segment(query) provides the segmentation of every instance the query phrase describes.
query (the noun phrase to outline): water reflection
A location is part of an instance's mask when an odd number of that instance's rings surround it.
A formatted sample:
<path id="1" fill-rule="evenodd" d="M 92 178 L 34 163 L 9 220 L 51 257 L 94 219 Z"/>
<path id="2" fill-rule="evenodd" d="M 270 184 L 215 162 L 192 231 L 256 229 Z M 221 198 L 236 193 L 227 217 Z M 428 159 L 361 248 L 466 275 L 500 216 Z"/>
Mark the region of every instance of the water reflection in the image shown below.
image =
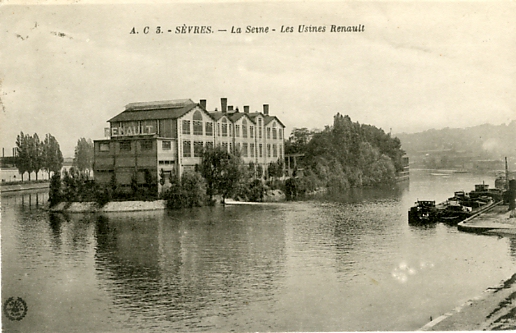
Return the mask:
<path id="1" fill-rule="evenodd" d="M 179 323 L 177 328 L 212 327 L 209 322 L 204 324 L 205 318 L 227 316 L 239 310 L 251 301 L 270 300 L 278 287 L 279 279 L 284 273 L 284 256 L 285 238 L 282 224 L 274 220 L 259 219 L 266 212 L 259 208 L 236 209 L 216 207 L 188 211 L 129 214 L 114 214 L 98 216 L 95 223 L 96 248 L 95 261 L 99 281 L 115 300 L 115 304 L 139 316 Z"/>
<path id="2" fill-rule="evenodd" d="M 425 324 L 430 315 L 437 317 L 513 273 L 516 262 L 516 243 L 514 239 L 481 236 L 458 232 L 456 228 L 441 224 L 423 227 L 407 225 L 407 211 L 416 198 L 446 199 L 453 190 L 470 187 L 477 182 L 468 175 L 436 181 L 424 175 L 395 188 L 353 190 L 342 195 L 315 200 L 264 205 L 203 208 L 191 210 L 110 214 L 53 214 L 42 209 L 46 194 L 22 193 L 2 197 L 2 293 L 11 296 L 19 295 L 29 303 L 29 315 L 19 323 L 9 322 L 7 330 L 32 331 L 39 329 L 45 331 L 231 331 L 307 331 L 414 330 Z"/>

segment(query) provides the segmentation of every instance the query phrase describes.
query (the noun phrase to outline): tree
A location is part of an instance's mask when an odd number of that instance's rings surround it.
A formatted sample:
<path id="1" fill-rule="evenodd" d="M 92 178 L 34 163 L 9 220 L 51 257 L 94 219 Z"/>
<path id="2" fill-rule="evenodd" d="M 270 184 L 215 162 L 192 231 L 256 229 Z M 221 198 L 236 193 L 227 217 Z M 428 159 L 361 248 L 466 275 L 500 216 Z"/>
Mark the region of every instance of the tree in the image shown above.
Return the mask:
<path id="1" fill-rule="evenodd" d="M 73 162 L 73 166 L 77 167 L 77 168 L 81 173 L 85 173 L 89 176 L 91 171 L 93 167 L 93 163 L 94 149 L 91 139 L 80 138 L 82 139 L 79 139 L 75 148 L 75 154 Z"/>
<path id="2" fill-rule="evenodd" d="M 63 197 L 62 198 L 61 185 L 61 178 L 59 173 L 54 173 L 54 174 L 51 178 L 49 192 L 49 199 L 50 205 L 51 207 L 62 201 Z"/>
<path id="3" fill-rule="evenodd" d="M 29 156 L 29 150 L 27 136 L 23 132 L 19 132 L 21 133 L 17 136 L 16 143 L 16 155 L 15 164 L 18 170 L 21 175 L 23 182 L 23 177 L 24 173 L 29 171 L 30 167 Z"/>
<path id="4" fill-rule="evenodd" d="M 283 172 L 284 168 L 283 162 L 279 161 L 275 161 L 277 162 L 270 162 L 267 169 L 269 177 L 272 178 L 278 178 L 283 176 Z"/>
<path id="5" fill-rule="evenodd" d="M 224 202 L 226 197 L 234 190 L 240 178 L 241 174 L 240 166 L 242 162 L 239 156 L 228 153 L 226 150 L 219 146 L 214 148 L 208 148 L 203 151 L 201 164 L 199 168 L 202 176 L 205 178 L 207 186 L 206 192 L 211 203 L 214 194 L 221 194 Z"/>
<path id="6" fill-rule="evenodd" d="M 313 134 L 314 133 L 305 128 L 294 128 L 289 138 L 285 143 L 285 153 L 288 154 L 300 153 L 304 151 Z"/>
<path id="7" fill-rule="evenodd" d="M 43 148 L 43 144 L 40 140 L 36 132 L 32 137 L 30 141 L 30 148 L 31 171 L 35 172 L 36 178 L 36 182 L 38 179 L 38 175 L 39 171 L 43 168 L 44 164 Z"/>
<path id="8" fill-rule="evenodd" d="M 62 168 L 63 162 L 64 161 L 62 153 L 59 144 L 55 138 L 50 134 L 46 134 L 45 140 L 44 140 L 42 149 L 43 161 L 43 166 L 42 168 L 48 172 L 49 178 L 52 171 L 55 174 L 59 172 Z"/>

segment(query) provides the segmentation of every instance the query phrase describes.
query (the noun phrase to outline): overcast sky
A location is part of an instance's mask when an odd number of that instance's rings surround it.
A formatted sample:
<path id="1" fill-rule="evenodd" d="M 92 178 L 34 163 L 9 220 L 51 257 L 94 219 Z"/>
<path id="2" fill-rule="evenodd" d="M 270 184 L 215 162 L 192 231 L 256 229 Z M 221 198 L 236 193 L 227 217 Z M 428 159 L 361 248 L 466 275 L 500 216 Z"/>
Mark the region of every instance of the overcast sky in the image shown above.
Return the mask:
<path id="1" fill-rule="evenodd" d="M 270 104 L 270 113 L 278 116 L 290 131 L 293 127 L 323 128 L 337 112 L 349 115 L 353 121 L 375 125 L 393 133 L 422 131 L 430 128 L 465 127 L 486 123 L 501 124 L 516 119 L 516 2 L 437 2 L 415 3 L 366 2 L 208 3 L 199 2 L 190 4 L 118 5 L 5 6 L 0 9 L 1 144 L 9 156 L 18 132 L 45 134 L 50 132 L 57 138 L 66 157 L 73 156 L 73 148 L 80 137 L 100 139 L 108 119 L 123 111 L 125 105 L 132 102 L 190 98 L 195 101 L 207 99 L 208 109 L 220 108 L 220 97 L 227 97 L 229 106 L 251 105 L 251 111 L 261 110 L 264 103 Z M 213 34 L 174 34 L 175 28 L 184 24 L 211 26 Z M 277 31 L 266 34 L 230 34 L 232 26 L 244 28 L 248 26 L 266 26 Z M 331 25 L 364 25 L 364 33 L 333 33 L 329 31 Z M 326 33 L 297 33 L 298 25 L 326 26 Z M 295 33 L 280 33 L 281 25 L 294 27 Z M 154 33 L 157 25 L 166 30 L 161 34 Z M 151 27 L 148 34 L 142 33 L 145 26 Z M 130 34 L 133 26 L 140 34 Z"/>

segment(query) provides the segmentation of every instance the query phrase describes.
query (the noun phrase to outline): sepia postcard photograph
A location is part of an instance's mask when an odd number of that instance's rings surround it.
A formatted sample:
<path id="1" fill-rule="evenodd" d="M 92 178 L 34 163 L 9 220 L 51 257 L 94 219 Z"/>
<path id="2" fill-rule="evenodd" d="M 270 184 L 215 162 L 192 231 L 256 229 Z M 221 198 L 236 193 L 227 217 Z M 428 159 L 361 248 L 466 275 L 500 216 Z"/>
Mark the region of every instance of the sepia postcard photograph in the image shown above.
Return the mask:
<path id="1" fill-rule="evenodd" d="M 1 289 L 2 332 L 295 332 L 516 330 L 516 1 L 163 1 L 0 1 Z"/>

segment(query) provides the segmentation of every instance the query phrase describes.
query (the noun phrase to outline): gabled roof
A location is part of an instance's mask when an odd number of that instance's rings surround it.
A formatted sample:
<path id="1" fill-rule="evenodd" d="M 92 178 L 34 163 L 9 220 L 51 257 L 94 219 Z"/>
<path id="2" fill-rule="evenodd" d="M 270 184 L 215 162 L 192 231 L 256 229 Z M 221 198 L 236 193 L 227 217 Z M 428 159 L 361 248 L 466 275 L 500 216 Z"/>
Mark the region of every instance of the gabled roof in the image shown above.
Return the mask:
<path id="1" fill-rule="evenodd" d="M 243 113 L 237 112 L 239 113 L 235 113 L 230 116 L 231 121 L 234 122 L 238 121 L 240 119 L 245 116 L 253 123 L 255 123 L 255 121 L 251 118 L 249 117 L 249 113 Z"/>
<path id="2" fill-rule="evenodd" d="M 264 125 L 266 125 L 270 123 L 271 121 L 276 120 L 281 126 L 285 127 L 285 125 L 275 116 L 270 116 L 261 114 L 263 113 L 257 112 L 253 112 L 255 113 L 251 113 L 247 114 L 253 119 L 260 115 L 264 118 Z"/>
<path id="3" fill-rule="evenodd" d="M 215 111 L 211 111 L 209 112 L 208 112 L 215 121 L 217 121 L 223 117 L 223 116 L 227 116 L 227 114 L 225 114 L 222 112 Z"/>
<path id="4" fill-rule="evenodd" d="M 126 106 L 126 110 L 107 121 L 109 122 L 130 121 L 145 120 L 170 119 L 176 119 L 184 115 L 199 105 L 188 99 L 181 99 L 179 100 L 148 102 L 131 103 Z"/>

